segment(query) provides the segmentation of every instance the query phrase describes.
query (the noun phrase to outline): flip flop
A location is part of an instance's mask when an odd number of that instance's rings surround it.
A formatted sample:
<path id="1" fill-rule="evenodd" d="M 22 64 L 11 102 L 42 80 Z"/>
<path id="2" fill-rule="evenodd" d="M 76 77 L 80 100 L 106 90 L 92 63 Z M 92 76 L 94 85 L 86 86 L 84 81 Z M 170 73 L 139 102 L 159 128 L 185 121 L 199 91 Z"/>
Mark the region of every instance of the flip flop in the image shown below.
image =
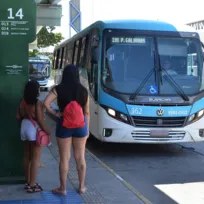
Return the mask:
<path id="1" fill-rule="evenodd" d="M 55 188 L 57 189 L 53 189 L 52 192 L 54 194 L 63 195 L 61 196 L 66 196 L 67 192 L 65 192 L 67 191 L 63 192 L 60 190 L 58 189 L 60 188 Z"/>

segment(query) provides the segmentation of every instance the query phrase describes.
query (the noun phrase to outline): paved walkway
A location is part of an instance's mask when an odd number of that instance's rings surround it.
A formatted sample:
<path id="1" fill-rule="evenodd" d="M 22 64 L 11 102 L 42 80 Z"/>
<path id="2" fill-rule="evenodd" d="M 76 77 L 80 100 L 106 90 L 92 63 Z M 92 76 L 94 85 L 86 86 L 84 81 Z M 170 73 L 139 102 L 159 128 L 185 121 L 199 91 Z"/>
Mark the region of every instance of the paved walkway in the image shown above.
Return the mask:
<path id="1" fill-rule="evenodd" d="M 59 185 L 58 174 L 58 166 L 59 156 L 55 138 L 54 134 L 55 126 L 55 122 L 47 118 L 48 123 L 51 128 L 52 126 L 52 145 L 43 149 L 43 153 L 41 162 L 41 166 L 39 169 L 38 181 L 45 190 L 41 193 L 37 193 L 29 194 L 23 189 L 24 185 L 4 185 L 0 186 L 0 204 L 10 204 L 8 203 L 17 204 L 39 204 L 43 203 L 56 204 L 66 203 L 71 204 L 92 204 L 143 204 L 141 203 L 149 204 L 150 202 L 146 200 L 127 183 L 108 167 L 97 158 L 93 154 L 87 150 L 86 154 L 87 166 L 87 172 L 86 181 L 87 191 L 84 195 L 80 196 L 76 190 L 78 186 L 78 182 L 77 173 L 75 165 L 75 162 L 72 158 L 69 172 L 68 185 L 68 193 L 66 197 L 59 196 L 53 195 L 50 191 L 51 189 L 56 187 Z"/>

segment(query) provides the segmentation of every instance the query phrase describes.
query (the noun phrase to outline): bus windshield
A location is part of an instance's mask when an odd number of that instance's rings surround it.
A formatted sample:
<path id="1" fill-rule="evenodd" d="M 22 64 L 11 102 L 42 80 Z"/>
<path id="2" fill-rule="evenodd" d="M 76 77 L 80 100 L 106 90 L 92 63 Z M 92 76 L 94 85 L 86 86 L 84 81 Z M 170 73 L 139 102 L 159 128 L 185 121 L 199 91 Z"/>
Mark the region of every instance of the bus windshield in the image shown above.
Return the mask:
<path id="1" fill-rule="evenodd" d="M 197 94 L 203 89 L 202 83 L 203 61 L 200 41 L 195 38 L 184 38 L 180 37 L 175 38 L 138 36 L 115 36 L 111 35 L 106 37 L 105 61 L 105 65 L 103 69 L 102 76 L 103 84 L 108 88 L 121 93 L 133 94 L 152 70 L 154 69 L 153 74 L 148 79 L 138 94 L 150 95 L 154 94 L 171 95 L 177 95 L 177 90 L 169 82 L 166 75 L 169 75 L 179 87 L 186 95 Z M 155 51 L 159 59 L 155 61 Z M 155 77 L 159 77 L 159 82 L 158 84 Z"/>
<path id="2" fill-rule="evenodd" d="M 31 61 L 30 59 L 29 64 L 29 74 L 30 78 L 38 80 L 44 78 L 49 78 L 50 74 L 50 63 L 46 61 L 37 62 L 35 61 Z"/>

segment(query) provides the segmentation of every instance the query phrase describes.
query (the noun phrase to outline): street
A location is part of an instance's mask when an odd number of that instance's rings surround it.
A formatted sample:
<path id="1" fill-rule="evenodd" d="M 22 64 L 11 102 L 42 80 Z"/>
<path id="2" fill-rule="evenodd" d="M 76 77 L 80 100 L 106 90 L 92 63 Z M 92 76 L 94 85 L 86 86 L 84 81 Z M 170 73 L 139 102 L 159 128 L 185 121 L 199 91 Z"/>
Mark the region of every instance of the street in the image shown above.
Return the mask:
<path id="1" fill-rule="evenodd" d="M 200 204 L 204 203 L 204 143 L 184 144 L 158 145 L 127 144 L 102 143 L 91 137 L 90 137 L 87 144 L 88 149 L 103 162 L 116 172 L 121 177 L 131 185 L 148 200 L 155 204 L 173 204 L 177 203 L 182 204 Z M 41 100 L 45 97 L 46 93 L 41 93 Z"/>
<path id="2" fill-rule="evenodd" d="M 187 204 L 197 204 L 204 203 L 204 175 L 203 177 L 204 168 L 203 164 L 204 160 L 203 150 L 204 144 L 180 145 L 152 145 L 130 144 L 102 144 L 94 139 L 90 139 L 86 147 L 112 169 L 130 184 L 145 197 L 153 203 L 158 204 L 173 204 L 178 203 Z"/>

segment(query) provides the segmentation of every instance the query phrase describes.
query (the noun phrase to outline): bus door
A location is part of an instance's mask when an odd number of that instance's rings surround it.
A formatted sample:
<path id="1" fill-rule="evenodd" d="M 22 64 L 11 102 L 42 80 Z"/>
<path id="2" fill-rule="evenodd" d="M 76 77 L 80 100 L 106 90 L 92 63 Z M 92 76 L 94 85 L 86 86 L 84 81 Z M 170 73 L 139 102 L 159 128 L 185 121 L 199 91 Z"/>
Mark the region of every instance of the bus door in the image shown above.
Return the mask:
<path id="1" fill-rule="evenodd" d="M 90 131 L 94 136 L 98 136 L 98 93 L 98 81 L 97 83 L 98 75 L 98 69 L 96 64 L 92 64 L 91 71 L 90 81 L 91 79 L 90 87 L 90 116 L 91 120 L 90 127 Z"/>
<path id="2" fill-rule="evenodd" d="M 89 75 L 89 80 L 90 98 L 90 114 L 91 120 L 90 127 L 90 131 L 95 137 L 99 137 L 98 132 L 98 123 L 99 119 L 98 110 L 98 53 L 99 49 L 97 45 L 98 45 L 98 41 L 93 31 L 92 35 L 91 46 L 91 69 Z"/>

